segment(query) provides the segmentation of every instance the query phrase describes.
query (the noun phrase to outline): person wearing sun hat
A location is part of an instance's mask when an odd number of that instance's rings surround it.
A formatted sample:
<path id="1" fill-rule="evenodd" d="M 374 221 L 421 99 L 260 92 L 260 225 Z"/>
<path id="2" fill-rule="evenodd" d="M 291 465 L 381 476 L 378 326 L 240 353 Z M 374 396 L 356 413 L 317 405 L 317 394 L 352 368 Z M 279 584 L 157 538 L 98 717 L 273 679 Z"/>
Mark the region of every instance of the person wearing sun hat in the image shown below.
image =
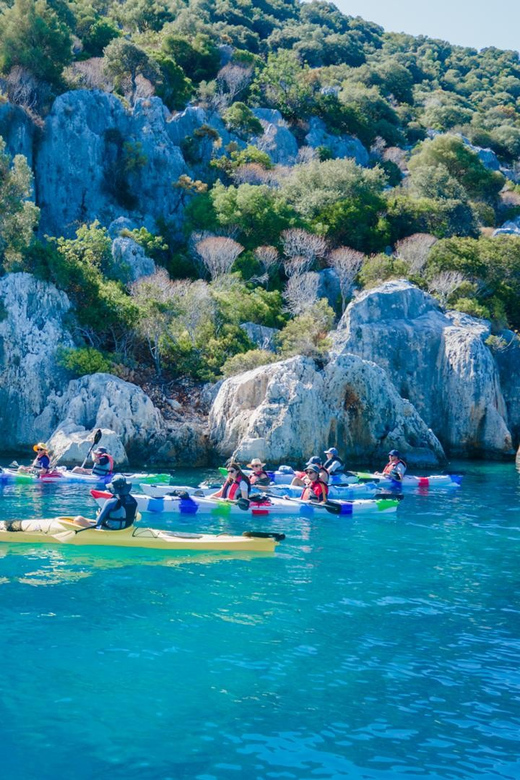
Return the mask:
<path id="1" fill-rule="evenodd" d="M 78 466 L 71 470 L 75 473 L 91 474 L 97 476 L 101 479 L 108 477 L 112 474 L 114 467 L 114 458 L 110 455 L 105 447 L 99 447 L 92 453 L 93 461 L 93 468 L 85 468 Z"/>
<path id="2" fill-rule="evenodd" d="M 250 463 L 247 464 L 247 468 L 251 468 L 252 472 L 249 478 L 252 486 L 261 487 L 269 486 L 271 480 L 264 468 L 266 464 L 262 462 L 259 458 L 253 458 Z"/>
<path id="3" fill-rule="evenodd" d="M 29 472 L 36 470 L 39 477 L 47 474 L 51 472 L 49 450 L 46 444 L 42 442 L 39 442 L 33 446 L 33 450 L 37 455 L 29 467 L 19 467 L 19 472 Z"/>
<path id="4" fill-rule="evenodd" d="M 407 465 L 401 457 L 400 451 L 394 449 L 389 452 L 389 460 L 382 472 L 382 474 L 389 477 L 397 482 L 402 482 L 402 481 L 407 469 Z"/>
<path id="5" fill-rule="evenodd" d="M 296 475 L 290 484 L 293 486 L 300 486 L 304 487 L 308 485 L 310 481 L 307 474 L 307 468 L 314 465 L 318 467 L 319 478 L 323 483 L 328 484 L 329 480 L 329 473 L 323 464 L 323 459 L 319 456 L 312 456 L 306 464 L 304 472 L 296 472 Z"/>
<path id="6" fill-rule="evenodd" d="M 301 500 L 308 501 L 313 501 L 323 503 L 327 501 L 328 497 L 328 486 L 320 477 L 320 469 L 318 464 L 308 463 L 306 466 L 305 472 L 308 483 L 304 488 L 301 495 Z"/>
<path id="7" fill-rule="evenodd" d="M 81 515 L 74 518 L 74 522 L 78 525 L 111 531 L 116 531 L 128 528 L 138 519 L 137 509 L 138 505 L 136 500 L 131 494 L 132 483 L 120 474 L 115 474 L 107 487 L 112 496 L 106 500 L 104 505 L 97 517 L 95 522 Z"/>

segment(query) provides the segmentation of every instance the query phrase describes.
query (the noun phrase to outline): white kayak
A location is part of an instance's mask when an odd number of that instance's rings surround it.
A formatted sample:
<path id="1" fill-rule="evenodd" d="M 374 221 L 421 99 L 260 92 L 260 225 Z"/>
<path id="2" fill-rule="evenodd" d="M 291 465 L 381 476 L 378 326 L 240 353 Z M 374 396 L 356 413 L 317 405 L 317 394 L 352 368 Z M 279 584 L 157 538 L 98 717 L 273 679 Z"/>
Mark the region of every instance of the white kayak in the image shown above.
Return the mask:
<path id="1" fill-rule="evenodd" d="M 243 517 L 252 516 L 311 516 L 332 514 L 345 516 L 396 511 L 399 501 L 395 498 L 384 498 L 375 500 L 365 499 L 350 501 L 330 501 L 323 504 L 296 499 L 266 498 L 260 501 L 250 501 L 248 507 L 237 503 L 223 499 L 216 499 L 191 495 L 175 496 L 167 496 L 160 498 L 154 498 L 144 494 L 132 494 L 137 502 L 139 512 L 158 513 L 181 516 L 200 514 Z M 106 500 L 113 497 L 110 492 L 98 490 L 91 490 L 91 494 L 101 508 Z"/>
<path id="2" fill-rule="evenodd" d="M 290 485 L 295 477 L 302 479 L 305 477 L 305 472 L 296 470 L 291 467 L 286 465 L 282 465 L 276 470 L 265 470 L 273 484 L 278 485 Z M 331 475 L 329 479 L 329 484 L 341 484 L 348 485 L 357 483 L 359 480 L 357 476 L 350 474 L 340 474 L 336 475 Z M 220 466 L 219 471 L 223 476 L 227 476 L 227 469 Z M 244 468 L 243 473 L 247 476 L 252 476 L 252 471 Z"/>
<path id="3" fill-rule="evenodd" d="M 223 485 L 208 485 L 203 483 L 197 487 L 180 485 L 175 486 L 157 485 L 151 485 L 140 483 L 140 490 L 145 494 L 154 498 L 159 498 L 179 494 L 183 492 L 193 497 L 211 496 L 220 489 Z M 348 500 L 349 501 L 361 498 L 374 497 L 379 488 L 378 484 L 373 483 L 361 483 L 350 485 L 329 485 L 329 498 Z M 302 491 L 302 486 L 278 485 L 270 485 L 264 489 L 252 486 L 251 490 L 252 494 L 268 495 L 283 498 L 286 494 L 291 498 L 300 498 Z"/>
<path id="4" fill-rule="evenodd" d="M 73 471 L 65 468 L 57 468 L 48 474 L 43 475 L 21 472 L 15 469 L 5 468 L 0 471 L 0 483 L 13 484 L 41 483 L 48 484 L 64 484 L 68 483 L 98 485 L 108 484 L 114 475 L 100 476 L 89 474 L 74 473 Z M 129 480 L 134 483 L 168 483 L 171 477 L 169 474 L 157 474 L 135 473 L 123 475 Z"/>
<path id="5" fill-rule="evenodd" d="M 397 488 L 435 488 L 456 487 L 460 486 L 462 479 L 462 475 L 438 475 L 426 476 L 404 475 L 402 482 L 381 474 L 365 472 L 356 472 L 358 478 L 362 480 L 369 480 L 376 483 L 380 487 L 396 489 Z"/>

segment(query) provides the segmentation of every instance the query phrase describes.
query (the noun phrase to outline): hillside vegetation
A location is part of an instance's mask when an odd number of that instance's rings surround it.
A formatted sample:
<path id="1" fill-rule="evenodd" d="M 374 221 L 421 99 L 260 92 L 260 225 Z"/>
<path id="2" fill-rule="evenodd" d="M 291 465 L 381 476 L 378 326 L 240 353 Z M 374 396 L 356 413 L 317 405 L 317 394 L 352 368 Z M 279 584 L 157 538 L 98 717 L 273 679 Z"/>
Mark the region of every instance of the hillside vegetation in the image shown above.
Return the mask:
<path id="1" fill-rule="evenodd" d="M 24 157 L 11 158 L 0 141 L 0 257 L 4 273 L 23 269 L 51 281 L 67 292 L 77 308 L 77 350 L 63 351 L 62 362 L 74 375 L 107 370 L 129 379 L 190 377 L 204 382 L 277 359 L 239 325 L 245 322 L 277 329 L 277 355 L 324 355 L 329 345 L 327 335 L 357 289 L 394 277 L 406 277 L 435 294 L 443 305 L 492 319 L 496 330 L 520 327 L 520 229 L 515 228 L 520 206 L 520 64 L 518 52 L 457 47 L 443 41 L 390 33 L 364 19 L 346 16 L 327 2 L 290 0 L 82 0 L 18 0 L 0 3 L 0 100 L 18 104 L 41 127 L 57 96 L 72 89 L 112 91 L 131 112 L 137 102 L 158 96 L 172 113 L 194 104 L 205 110 L 208 121 L 182 140 L 181 150 L 191 173 L 171 182 L 183 195 L 182 230 L 164 220 L 153 233 L 142 226 L 126 233 L 156 262 L 157 272 L 127 285 L 115 271 L 106 224 L 77 225 L 76 237 L 44 236 L 38 229 L 38 203 L 33 203 L 32 173 Z M 261 141 L 267 123 L 258 108 L 281 112 L 279 126 L 294 136 L 296 156 L 282 165 Z M 130 138 L 122 140 L 122 175 L 113 182 L 123 203 L 126 174 L 144 164 L 139 144 Z M 233 140 L 225 145 L 215 125 L 223 124 Z M 509 220 L 514 228 L 492 238 L 493 230 Z"/>

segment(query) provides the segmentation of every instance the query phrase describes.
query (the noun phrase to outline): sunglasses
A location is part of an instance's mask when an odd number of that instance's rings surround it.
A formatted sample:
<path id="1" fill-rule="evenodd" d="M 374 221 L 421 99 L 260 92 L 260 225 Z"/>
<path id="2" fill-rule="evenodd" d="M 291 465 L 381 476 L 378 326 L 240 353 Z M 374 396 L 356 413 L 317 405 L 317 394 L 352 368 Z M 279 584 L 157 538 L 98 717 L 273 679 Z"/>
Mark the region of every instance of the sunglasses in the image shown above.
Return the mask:
<path id="1" fill-rule="evenodd" d="M 37 450 L 35 451 L 40 452 L 44 452 L 46 451 L 42 448 L 37 448 Z"/>
<path id="2" fill-rule="evenodd" d="M 237 473 L 235 469 L 228 469 L 228 473 Z"/>
<path id="3" fill-rule="evenodd" d="M 319 473 L 313 470 L 306 470 L 305 473 L 308 474 L 314 474 Z"/>

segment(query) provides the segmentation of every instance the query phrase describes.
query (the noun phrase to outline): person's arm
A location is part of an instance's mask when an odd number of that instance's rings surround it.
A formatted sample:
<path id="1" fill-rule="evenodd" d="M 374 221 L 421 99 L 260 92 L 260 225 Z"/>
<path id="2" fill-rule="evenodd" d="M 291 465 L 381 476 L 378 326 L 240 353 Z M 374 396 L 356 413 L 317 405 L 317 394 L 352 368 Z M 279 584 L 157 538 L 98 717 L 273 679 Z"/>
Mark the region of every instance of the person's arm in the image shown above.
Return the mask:
<path id="1" fill-rule="evenodd" d="M 118 503 L 118 499 L 114 497 L 115 498 L 107 499 L 101 511 L 97 517 L 95 528 L 101 528 L 102 524 L 110 515 L 112 510 L 116 508 Z"/>

